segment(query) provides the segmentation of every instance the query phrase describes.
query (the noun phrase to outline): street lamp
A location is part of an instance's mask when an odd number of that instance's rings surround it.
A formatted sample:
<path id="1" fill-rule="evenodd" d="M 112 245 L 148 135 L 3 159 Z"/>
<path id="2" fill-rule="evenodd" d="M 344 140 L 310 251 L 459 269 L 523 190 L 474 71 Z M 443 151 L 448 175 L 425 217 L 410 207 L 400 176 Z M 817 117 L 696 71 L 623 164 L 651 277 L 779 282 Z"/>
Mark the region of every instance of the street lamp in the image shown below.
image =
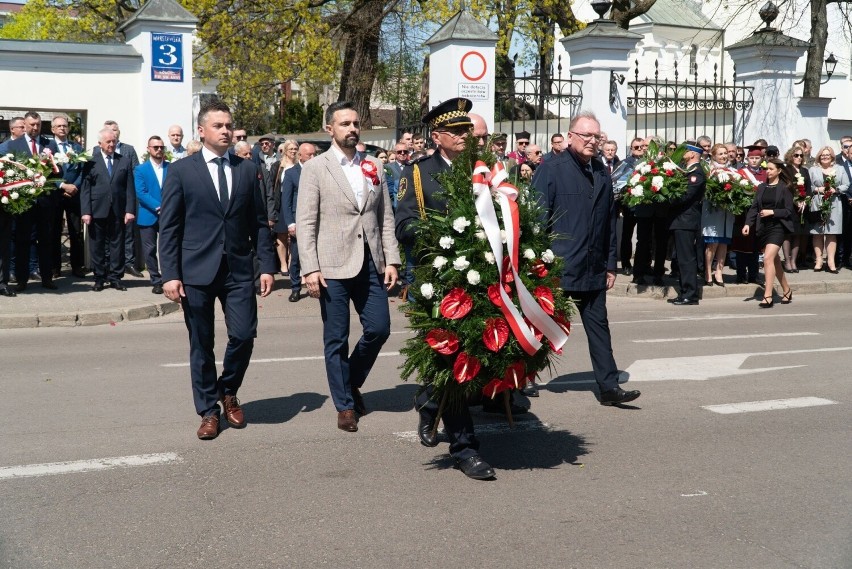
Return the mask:
<path id="1" fill-rule="evenodd" d="M 826 76 L 827 76 L 825 81 L 820 81 L 820 85 L 825 84 L 830 80 L 836 68 L 838 61 L 836 57 L 831 52 L 828 57 L 824 61 Z M 804 75 L 801 80 L 800 80 L 793 84 L 800 84 L 804 82 Z"/>

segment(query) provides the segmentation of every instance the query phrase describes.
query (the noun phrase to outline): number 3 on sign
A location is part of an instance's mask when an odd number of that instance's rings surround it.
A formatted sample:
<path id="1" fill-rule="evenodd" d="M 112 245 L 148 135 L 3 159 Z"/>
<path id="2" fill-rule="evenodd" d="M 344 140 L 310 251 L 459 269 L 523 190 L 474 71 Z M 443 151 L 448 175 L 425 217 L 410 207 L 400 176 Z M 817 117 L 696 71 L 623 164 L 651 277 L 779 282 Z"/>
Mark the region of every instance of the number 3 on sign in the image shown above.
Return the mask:
<path id="1" fill-rule="evenodd" d="M 172 66 L 177 62 L 177 58 L 175 54 L 177 49 L 174 45 L 170 44 L 162 44 L 158 46 L 162 54 L 158 59 L 158 63 L 162 65 L 168 66 Z"/>

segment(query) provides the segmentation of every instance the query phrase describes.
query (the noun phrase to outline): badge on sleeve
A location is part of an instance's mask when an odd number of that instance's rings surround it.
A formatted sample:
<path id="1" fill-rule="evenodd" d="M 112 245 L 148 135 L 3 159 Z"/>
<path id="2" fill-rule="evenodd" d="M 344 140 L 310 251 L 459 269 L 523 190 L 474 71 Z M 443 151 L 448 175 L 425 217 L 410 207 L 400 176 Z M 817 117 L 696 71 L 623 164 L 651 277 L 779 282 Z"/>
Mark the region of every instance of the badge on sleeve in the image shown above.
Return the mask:
<path id="1" fill-rule="evenodd" d="M 401 200 L 404 196 L 406 192 L 407 188 L 407 179 L 404 177 L 402 177 L 399 182 L 397 193 L 397 200 Z"/>

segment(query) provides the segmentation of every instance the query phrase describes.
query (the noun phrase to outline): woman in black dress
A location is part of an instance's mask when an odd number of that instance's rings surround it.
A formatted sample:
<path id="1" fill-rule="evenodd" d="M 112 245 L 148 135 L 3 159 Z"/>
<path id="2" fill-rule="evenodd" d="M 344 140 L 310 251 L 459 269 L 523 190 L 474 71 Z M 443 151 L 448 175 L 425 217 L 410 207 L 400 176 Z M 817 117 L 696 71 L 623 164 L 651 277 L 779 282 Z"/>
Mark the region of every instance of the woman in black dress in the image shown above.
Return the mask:
<path id="1" fill-rule="evenodd" d="M 783 293 L 781 304 L 788 304 L 792 299 L 792 293 L 785 275 L 779 254 L 785 235 L 793 232 L 793 213 L 794 209 L 792 195 L 788 188 L 790 184 L 784 163 L 776 158 L 766 160 L 767 181 L 759 185 L 753 204 L 746 215 L 746 223 L 742 230 L 744 236 L 749 235 L 754 227 L 757 245 L 764 252 L 765 287 L 763 302 L 759 303 L 760 308 L 773 308 L 773 289 L 774 281 L 777 275 Z"/>

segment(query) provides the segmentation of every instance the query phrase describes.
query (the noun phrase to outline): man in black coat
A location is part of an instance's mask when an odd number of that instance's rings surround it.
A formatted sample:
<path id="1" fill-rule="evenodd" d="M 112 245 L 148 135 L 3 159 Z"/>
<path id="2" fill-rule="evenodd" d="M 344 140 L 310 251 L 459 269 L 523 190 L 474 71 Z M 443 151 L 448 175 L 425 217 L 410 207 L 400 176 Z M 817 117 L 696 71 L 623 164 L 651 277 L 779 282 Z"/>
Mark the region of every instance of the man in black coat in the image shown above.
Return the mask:
<path id="1" fill-rule="evenodd" d="M 673 234 L 680 275 L 680 293 L 678 297 L 667 301 L 678 306 L 699 304 L 698 294 L 696 242 L 701 236 L 702 201 L 706 185 L 706 177 L 700 162 L 703 149 L 692 141 L 685 143 L 687 151 L 683 158 L 686 166 L 687 189 L 684 195 L 670 202 L 672 218 L 669 227 Z"/>
<path id="2" fill-rule="evenodd" d="M 607 406 L 621 404 L 634 400 L 640 396 L 640 391 L 625 391 L 618 386 L 619 372 L 613 357 L 606 305 L 606 291 L 613 287 L 616 279 L 616 224 L 617 212 L 610 173 L 597 157 L 600 140 L 600 124 L 592 112 L 581 112 L 571 120 L 567 137 L 567 149 L 561 155 L 542 164 L 533 176 L 532 186 L 536 191 L 548 230 L 557 235 L 552 244 L 553 252 L 564 259 L 564 272 L 561 278 L 561 286 L 577 305 L 588 340 L 594 375 L 600 391 L 600 403 Z"/>

